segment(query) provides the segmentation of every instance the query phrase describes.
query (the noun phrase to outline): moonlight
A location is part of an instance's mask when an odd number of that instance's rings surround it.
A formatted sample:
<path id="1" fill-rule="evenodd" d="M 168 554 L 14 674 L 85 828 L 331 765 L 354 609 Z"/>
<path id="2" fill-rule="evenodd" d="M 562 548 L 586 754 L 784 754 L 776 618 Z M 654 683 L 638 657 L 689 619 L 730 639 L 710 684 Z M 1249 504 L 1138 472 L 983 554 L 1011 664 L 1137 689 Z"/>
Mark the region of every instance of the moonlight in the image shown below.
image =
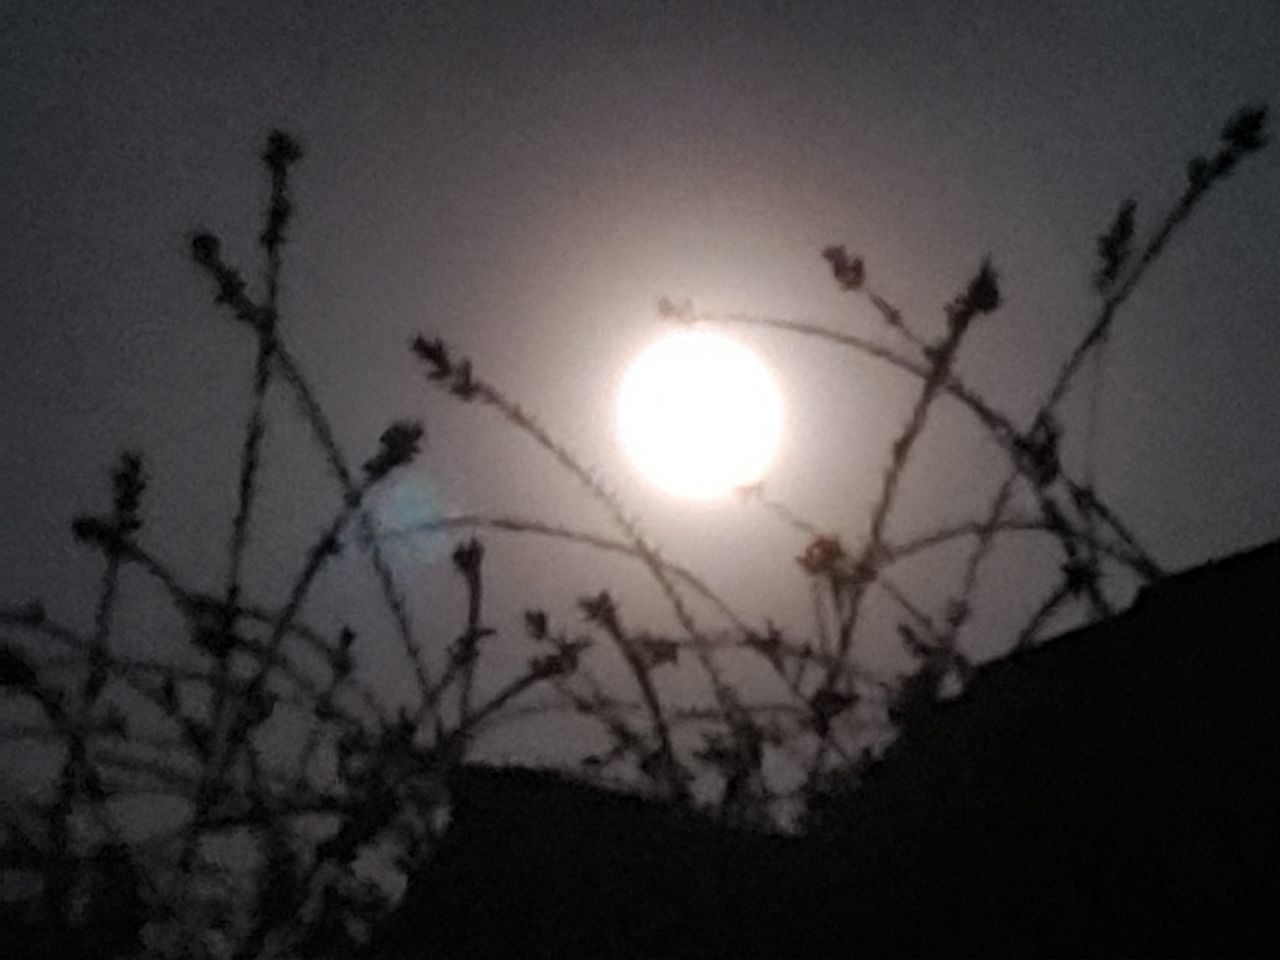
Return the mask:
<path id="1" fill-rule="evenodd" d="M 624 451 L 646 478 L 671 495 L 708 500 L 725 495 L 737 487 L 759 482 L 775 456 L 782 428 L 782 399 L 777 383 L 761 359 L 747 347 L 729 338 L 698 331 L 670 335 L 650 345 L 632 362 L 622 379 L 618 395 L 619 436 Z"/>

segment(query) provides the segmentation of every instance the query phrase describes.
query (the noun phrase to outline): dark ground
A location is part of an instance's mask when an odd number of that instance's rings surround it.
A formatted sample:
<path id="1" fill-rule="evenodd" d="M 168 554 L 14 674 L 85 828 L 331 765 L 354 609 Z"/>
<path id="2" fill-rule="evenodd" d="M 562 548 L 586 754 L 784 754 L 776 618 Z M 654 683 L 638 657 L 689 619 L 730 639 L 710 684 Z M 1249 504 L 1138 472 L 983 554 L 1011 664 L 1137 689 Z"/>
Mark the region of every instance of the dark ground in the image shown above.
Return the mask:
<path id="1" fill-rule="evenodd" d="M 1280 939 L 1280 822 L 1280 543 L 1181 574 L 1144 593 L 1128 612 L 980 670 L 963 696 L 921 718 L 870 773 L 856 795 L 834 809 L 823 831 L 803 840 L 732 833 L 635 797 L 612 794 L 547 773 L 510 769 L 466 768 L 455 785 L 454 827 L 432 869 L 414 881 L 398 913 L 381 930 L 373 956 L 833 956 L 866 955 L 1140 956 L 1271 955 Z"/>

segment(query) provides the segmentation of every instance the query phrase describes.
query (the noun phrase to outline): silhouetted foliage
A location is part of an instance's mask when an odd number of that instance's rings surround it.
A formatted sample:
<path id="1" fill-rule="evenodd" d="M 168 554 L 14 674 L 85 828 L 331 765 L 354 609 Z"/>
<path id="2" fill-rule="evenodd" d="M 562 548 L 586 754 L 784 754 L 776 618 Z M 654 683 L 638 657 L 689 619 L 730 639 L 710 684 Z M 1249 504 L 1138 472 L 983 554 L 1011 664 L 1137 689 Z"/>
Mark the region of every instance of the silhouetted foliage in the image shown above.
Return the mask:
<path id="1" fill-rule="evenodd" d="M 786 841 L 761 834 L 803 814 L 836 817 L 892 733 L 932 721 L 943 685 L 964 686 L 975 674 L 962 646 L 983 569 L 998 539 L 1014 534 L 1046 537 L 1060 553 L 1060 577 L 1009 645 L 1016 650 L 1036 644 L 1053 615 L 1071 606 L 1097 618 L 1114 612 L 1107 586 L 1118 576 L 1153 583 L 1164 572 L 1095 490 L 1063 463 L 1061 403 L 1086 358 L 1099 349 L 1130 297 L 1206 193 L 1266 143 L 1265 107 L 1242 110 L 1224 127 L 1216 150 L 1189 163 L 1184 191 L 1144 236 L 1128 200 L 1098 242 L 1097 313 L 1023 428 L 962 380 L 955 363 L 975 322 L 993 322 L 1002 301 L 997 272 L 988 257 L 943 309 L 944 333 L 932 341 L 878 289 L 864 259 L 835 243 L 821 251 L 840 290 L 872 306 L 884 332 L 865 335 L 787 319 L 703 312 L 689 298 L 660 298 L 656 312 L 668 323 L 758 326 L 817 339 L 888 365 L 918 381 L 918 391 L 891 446 L 865 531 L 837 530 L 806 520 L 758 485 L 741 493 L 797 534 L 795 557 L 819 612 L 810 637 L 742 617 L 699 574 L 665 558 L 618 496 L 535 416 L 440 339 L 417 335 L 409 344 L 429 386 L 495 414 L 532 440 L 605 511 L 612 532 L 572 528 L 534 517 L 466 513 L 387 531 L 369 513 L 370 495 L 414 461 L 427 439 L 420 422 L 392 422 L 364 461 L 350 458 L 290 346 L 278 296 L 293 210 L 289 179 L 303 152 L 289 135 L 273 130 L 261 157 L 271 186 L 261 231 L 263 289 L 255 290 L 212 231 L 189 236 L 190 256 L 212 285 L 214 301 L 257 344 L 224 566 L 187 583 L 144 526 L 146 479 L 141 453 L 125 452 L 112 476 L 110 513 L 77 515 L 71 532 L 105 561 L 91 631 L 80 631 L 49 615 L 37 600 L 0 608 L 0 687 L 31 706 L 39 720 L 5 735 L 52 745 L 59 770 L 46 790 L 6 806 L 1 856 L 6 868 L 28 874 L 36 893 L 7 910 L 4 927 L 23 953 L 52 955 L 148 954 L 238 958 L 351 953 L 392 902 L 356 865 L 390 849 L 390 870 L 410 875 L 451 848 L 440 824 L 451 782 L 487 725 L 528 705 L 565 710 L 600 728 L 607 746 L 581 758 L 577 777 L 619 777 L 663 803 L 654 823 L 676 823 L 690 849 L 737 864 L 718 829 L 770 848 Z M 659 589 L 678 629 L 660 634 L 642 627 L 611 585 L 585 585 L 575 611 L 528 610 L 523 620 L 531 653 L 519 671 L 477 696 L 494 633 L 484 618 L 485 549 L 476 531 L 541 537 L 635 560 Z M 244 557 L 256 535 L 268 392 L 288 393 L 336 488 L 335 503 L 282 596 L 265 605 L 247 598 Z M 891 539 L 888 524 L 927 422 L 940 401 L 954 402 L 977 419 L 1008 459 L 1007 473 L 981 516 L 906 540 Z M 464 530 L 451 561 L 467 598 L 465 621 L 445 650 L 428 650 L 385 548 L 388 540 Z M 369 565 L 393 628 L 391 638 L 359 638 L 347 624 L 321 628 L 305 615 L 321 574 L 349 542 Z M 184 656 L 143 658 L 123 653 L 113 635 L 125 567 L 156 583 L 186 625 Z M 905 677 L 882 677 L 861 660 L 871 591 L 882 591 L 901 616 L 896 638 L 916 666 Z M 913 598 L 894 579 L 895 564 L 959 543 L 967 544 L 961 588 L 952 596 Z M 394 707 L 358 671 L 358 643 L 389 642 L 399 648 L 415 686 L 415 702 Z M 181 825 L 138 843 L 123 837 L 115 802 L 140 795 L 177 799 L 185 812 Z M 781 700 L 755 697 L 729 680 L 728 662 L 749 662 L 772 680 Z M 299 750 L 289 756 L 262 747 L 270 725 L 287 713 L 307 732 Z M 670 679 L 687 671 L 705 684 L 705 703 L 674 706 Z M 525 834 L 548 846 L 566 839 L 550 822 L 534 821 Z M 250 851 L 248 867 L 230 868 L 216 851 L 230 841 Z M 694 884 L 697 862 L 667 865 Z M 1034 510 L 1014 510 L 1016 491 L 1029 494 Z M 624 678 L 602 667 L 606 655 L 623 664 Z M 713 895 L 723 907 L 738 886 Z"/>

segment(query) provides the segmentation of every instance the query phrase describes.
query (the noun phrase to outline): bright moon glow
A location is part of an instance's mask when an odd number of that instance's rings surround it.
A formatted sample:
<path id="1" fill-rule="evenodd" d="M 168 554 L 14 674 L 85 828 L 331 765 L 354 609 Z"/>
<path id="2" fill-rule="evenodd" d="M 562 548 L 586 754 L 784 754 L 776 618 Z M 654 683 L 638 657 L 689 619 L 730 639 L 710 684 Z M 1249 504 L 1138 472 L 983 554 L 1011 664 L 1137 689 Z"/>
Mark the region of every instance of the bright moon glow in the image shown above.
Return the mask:
<path id="1" fill-rule="evenodd" d="M 651 345 L 633 362 L 622 379 L 618 401 L 619 428 L 622 447 L 647 478 L 668 493 L 691 498 L 713 498 L 730 493 L 735 487 L 759 482 L 776 453 L 782 426 L 782 396 L 770 372 L 754 352 L 729 338 L 697 331 L 674 334 Z"/>

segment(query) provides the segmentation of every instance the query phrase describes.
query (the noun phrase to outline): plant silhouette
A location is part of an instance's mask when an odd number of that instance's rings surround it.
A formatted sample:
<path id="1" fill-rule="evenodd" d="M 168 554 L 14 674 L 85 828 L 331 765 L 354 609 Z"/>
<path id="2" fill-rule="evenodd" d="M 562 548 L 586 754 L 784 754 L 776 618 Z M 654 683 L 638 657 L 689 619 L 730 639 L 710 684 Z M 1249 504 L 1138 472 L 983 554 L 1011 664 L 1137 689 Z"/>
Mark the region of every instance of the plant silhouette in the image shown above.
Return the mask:
<path id="1" fill-rule="evenodd" d="M 150 954 L 239 958 L 351 954 L 393 902 L 358 864 L 372 852 L 390 849 L 393 870 L 412 874 L 437 849 L 450 781 L 487 725 L 531 705 L 568 711 L 599 727 L 608 746 L 579 759 L 578 778 L 616 775 L 680 812 L 731 828 L 776 831 L 796 808 L 818 819 L 856 787 L 889 729 L 911 729 L 949 685 L 963 687 L 975 670 L 962 645 L 986 562 L 1001 538 L 1034 535 L 1054 543 L 1061 574 L 1009 642 L 1013 651 L 1035 646 L 1053 616 L 1071 607 L 1099 619 L 1115 613 L 1113 582 L 1157 582 L 1165 572 L 1089 482 L 1070 473 L 1062 459 L 1062 400 L 1179 231 L 1211 192 L 1266 143 L 1266 107 L 1247 107 L 1228 120 L 1216 145 L 1187 166 L 1183 189 L 1169 209 L 1146 217 L 1127 199 L 1098 239 L 1095 315 L 1023 426 L 962 379 L 955 362 L 975 326 L 998 322 L 1002 296 L 996 261 L 986 256 L 943 311 L 943 334 L 933 340 L 878 287 L 864 259 L 835 244 L 821 252 L 840 291 L 873 307 L 882 329 L 861 334 L 785 318 L 703 311 L 690 299 L 662 297 L 656 307 L 662 322 L 771 328 L 872 358 L 914 379 L 918 388 L 888 453 L 877 497 L 856 535 L 800 516 L 761 485 L 740 491 L 745 505 L 763 510 L 795 533 L 795 556 L 819 611 L 811 635 L 799 637 L 741 615 L 697 572 L 666 558 L 622 500 L 537 417 L 456 349 L 425 331 L 408 345 L 428 384 L 460 403 L 486 409 L 526 436 L 605 511 L 611 530 L 577 528 L 507 513 L 451 515 L 392 530 L 378 526 L 369 501 L 431 441 L 426 424 L 391 422 L 361 461 L 344 449 L 292 345 L 279 297 L 293 213 L 291 179 L 304 154 L 290 134 L 272 131 L 261 157 L 271 188 L 259 237 L 262 281 L 254 285 L 212 232 L 192 233 L 188 250 L 228 319 L 256 343 L 228 542 L 199 583 L 188 582 L 166 558 L 165 534 L 146 525 L 146 452 L 125 451 L 112 473 L 110 509 L 76 517 L 71 531 L 104 565 L 91 630 L 76 630 L 34 601 L 0 607 L 0 686 L 31 709 L 32 720 L 5 735 L 49 744 L 59 757 L 53 782 L 5 806 L 2 863 L 30 878 L 33 895 L 5 906 L 4 931 L 18 953 L 54 955 Z M 477 682 L 496 656 L 485 614 L 485 548 L 477 535 L 496 532 L 544 538 L 630 559 L 659 589 L 679 629 L 660 635 L 634 622 L 615 587 L 585 584 L 577 611 L 527 608 L 524 668 L 492 685 Z M 281 597 L 264 603 L 246 581 L 246 556 L 261 535 L 259 501 L 270 392 L 289 395 L 335 489 L 335 503 Z M 927 422 L 944 401 L 972 415 L 1003 452 L 1008 469 L 982 514 L 908 540 L 892 540 L 888 527 Z M 466 598 L 464 623 L 445 650 L 432 649 L 410 613 L 388 542 L 456 530 L 463 535 L 450 559 Z M 323 571 L 351 543 L 368 566 L 391 627 L 386 637 L 358 637 L 348 625 L 321 626 L 307 617 Z M 122 650 L 116 623 L 126 568 L 157 584 L 185 626 L 184 656 L 142 658 Z M 881 677 L 864 659 L 868 599 L 875 591 L 896 605 L 898 642 L 916 666 L 905 678 Z M 962 585 L 953 596 L 913 597 L 894 578 L 897 563 L 964 544 Z M 124 836 L 113 808 L 116 799 L 143 794 L 178 799 L 186 812 L 181 825 L 140 842 Z M 358 652 L 366 641 L 395 645 L 414 684 L 415 703 L 395 708 L 359 669 Z M 726 665 L 740 661 L 769 677 L 779 696 L 763 699 L 735 683 Z M 306 731 L 289 755 L 265 747 L 269 729 L 287 713 Z M 704 703 L 675 705 L 672 678 L 687 673 L 706 685 Z M 229 840 L 247 850 L 244 867 L 230 867 L 215 854 Z"/>

